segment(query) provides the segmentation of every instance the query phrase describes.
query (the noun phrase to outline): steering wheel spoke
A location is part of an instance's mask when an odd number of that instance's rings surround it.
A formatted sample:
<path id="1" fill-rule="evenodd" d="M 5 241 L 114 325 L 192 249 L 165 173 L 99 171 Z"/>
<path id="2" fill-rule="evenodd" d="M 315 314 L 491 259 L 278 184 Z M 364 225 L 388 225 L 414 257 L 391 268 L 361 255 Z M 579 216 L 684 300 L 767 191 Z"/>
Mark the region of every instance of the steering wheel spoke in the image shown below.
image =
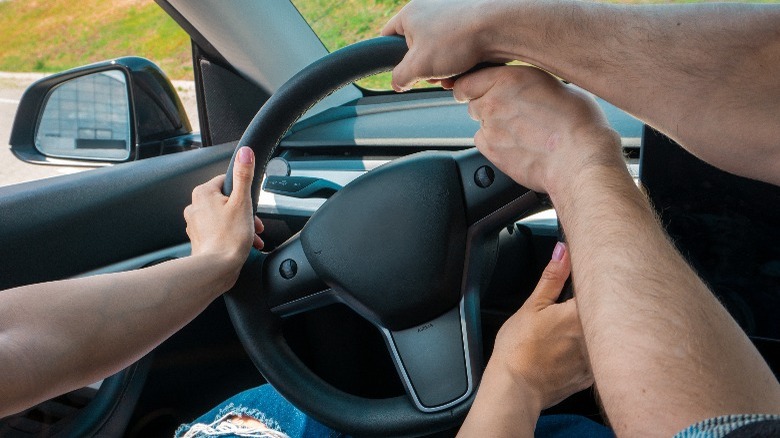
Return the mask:
<path id="1" fill-rule="evenodd" d="M 327 286 L 319 277 L 308 260 L 301 245 L 300 234 L 296 234 L 266 257 L 263 266 L 263 288 L 270 310 L 278 316 L 285 317 L 331 304 L 336 301 L 335 291 Z"/>
<path id="2" fill-rule="evenodd" d="M 468 332 L 475 325 L 466 323 L 466 316 L 474 312 L 466 312 L 464 299 L 459 306 L 448 311 L 440 316 L 418 326 L 396 331 L 381 329 L 397 370 L 407 392 L 417 409 L 423 412 L 435 412 L 447 409 L 468 398 L 473 392 L 481 374 L 481 343 L 478 337 Z"/>
<path id="3" fill-rule="evenodd" d="M 534 192 L 518 184 L 500 170 L 475 149 L 471 149 L 453 154 L 459 169 L 462 182 L 467 223 L 469 227 L 477 227 L 484 230 L 486 222 L 500 227 L 521 216 L 529 214 L 540 207 L 539 196 Z"/>

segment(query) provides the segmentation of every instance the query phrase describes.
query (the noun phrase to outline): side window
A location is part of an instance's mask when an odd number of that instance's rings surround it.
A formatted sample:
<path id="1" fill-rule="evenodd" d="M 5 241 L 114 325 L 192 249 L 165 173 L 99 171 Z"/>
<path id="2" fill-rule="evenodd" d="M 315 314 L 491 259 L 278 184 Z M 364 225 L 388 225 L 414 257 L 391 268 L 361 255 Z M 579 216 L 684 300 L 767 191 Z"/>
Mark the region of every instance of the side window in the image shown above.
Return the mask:
<path id="1" fill-rule="evenodd" d="M 0 187 L 89 170 L 142 157 L 128 143 L 128 133 L 122 118 L 128 111 L 128 102 L 109 92 L 109 98 L 75 101 L 74 93 L 92 87 L 96 89 L 104 86 L 112 76 L 98 75 L 83 79 L 80 84 L 63 83 L 59 92 L 49 94 L 55 104 L 36 114 L 18 112 L 25 92 L 34 83 L 59 72 L 129 55 L 147 58 L 160 67 L 164 76 L 170 79 L 186 114 L 182 130 L 200 131 L 194 85 L 189 36 L 152 0 L 139 0 L 120 4 L 106 3 L 84 13 L 74 14 L 62 8 L 41 13 L 43 6 L 35 2 L 0 2 L 0 24 L 6 48 L 0 54 Z M 17 118 L 26 118 L 37 127 L 34 140 L 28 141 L 44 159 L 38 159 L 11 147 L 12 128 Z M 81 159 L 70 159 L 74 149 L 81 149 Z"/>

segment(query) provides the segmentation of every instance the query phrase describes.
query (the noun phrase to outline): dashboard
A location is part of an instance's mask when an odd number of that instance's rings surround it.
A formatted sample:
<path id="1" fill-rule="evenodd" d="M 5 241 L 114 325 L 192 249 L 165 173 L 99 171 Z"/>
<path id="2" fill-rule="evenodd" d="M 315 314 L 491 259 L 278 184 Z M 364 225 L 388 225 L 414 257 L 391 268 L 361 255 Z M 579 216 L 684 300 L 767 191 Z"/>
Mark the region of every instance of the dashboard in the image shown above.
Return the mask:
<path id="1" fill-rule="evenodd" d="M 467 114 L 467 105 L 455 101 L 449 91 L 428 91 L 399 95 L 381 95 L 364 97 L 349 104 L 331 109 L 298 122 L 280 144 L 278 157 L 287 162 L 284 174 L 295 177 L 310 177 L 322 179 L 343 186 L 365 173 L 393 159 L 416 152 L 427 150 L 459 150 L 474 146 L 473 138 L 480 125 Z M 638 176 L 642 123 L 603 100 L 597 98 L 611 125 L 621 135 L 629 169 L 634 177 Z M 258 213 L 262 215 L 308 217 L 325 202 L 325 198 L 300 198 L 263 190 L 259 198 Z M 546 223 L 555 222 L 555 213 L 550 210 L 528 219 Z"/>

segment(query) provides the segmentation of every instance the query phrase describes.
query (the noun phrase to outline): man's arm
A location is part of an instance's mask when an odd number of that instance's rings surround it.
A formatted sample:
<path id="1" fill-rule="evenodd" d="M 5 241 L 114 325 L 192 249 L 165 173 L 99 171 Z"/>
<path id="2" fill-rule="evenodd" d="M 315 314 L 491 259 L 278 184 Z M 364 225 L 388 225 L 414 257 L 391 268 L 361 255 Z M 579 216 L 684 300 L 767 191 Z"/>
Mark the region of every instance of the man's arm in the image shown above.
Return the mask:
<path id="1" fill-rule="evenodd" d="M 383 32 L 405 34 L 411 51 L 394 72 L 395 88 L 405 89 L 416 80 L 447 77 L 466 70 L 477 62 L 488 60 L 522 60 L 541 67 L 598 95 L 656 128 L 705 161 L 732 173 L 780 185 L 780 126 L 777 122 L 780 112 L 780 5 L 715 4 L 625 6 L 559 0 L 538 2 L 498 0 L 438 2 L 416 0 L 390 21 Z"/>
<path id="2" fill-rule="evenodd" d="M 192 204 L 185 211 L 193 255 L 136 271 L 31 285 L 0 292 L 0 349 L 3 353 L 0 362 L 0 417 L 15 413 L 46 399 L 83 386 L 115 373 L 137 360 L 190 321 L 212 301 L 233 285 L 251 246 L 262 247 L 262 241 L 251 231 L 262 232 L 262 225 L 251 212 L 250 188 L 254 166 L 251 150 L 247 148 L 239 157 L 234 167 L 235 190 L 229 199 L 221 194 L 223 175 L 195 189 Z"/>
<path id="3" fill-rule="evenodd" d="M 594 378 L 611 423 L 618 436 L 669 436 L 700 420 L 726 414 L 749 413 L 780 413 L 780 385 L 749 339 L 670 243 L 650 206 L 630 176 L 621 155 L 619 138 L 610 128 L 595 102 L 578 90 L 565 86 L 545 72 L 529 67 L 502 67 L 479 71 L 457 80 L 454 91 L 457 98 L 469 101 L 469 114 L 483 123 L 474 140 L 483 154 L 516 181 L 532 189 L 549 193 L 566 233 L 570 246 L 577 303 Z"/>
<path id="4" fill-rule="evenodd" d="M 564 244 L 559 243 L 535 290 L 522 306 L 502 327 L 497 336 L 493 352 L 482 379 L 476 398 L 458 435 L 462 437 L 477 436 L 504 437 L 533 437 L 536 424 L 541 410 L 553 406 L 572 394 L 591 386 L 593 382 L 588 363 L 582 330 L 577 314 L 576 300 L 555 304 L 570 273 L 570 260 Z"/>

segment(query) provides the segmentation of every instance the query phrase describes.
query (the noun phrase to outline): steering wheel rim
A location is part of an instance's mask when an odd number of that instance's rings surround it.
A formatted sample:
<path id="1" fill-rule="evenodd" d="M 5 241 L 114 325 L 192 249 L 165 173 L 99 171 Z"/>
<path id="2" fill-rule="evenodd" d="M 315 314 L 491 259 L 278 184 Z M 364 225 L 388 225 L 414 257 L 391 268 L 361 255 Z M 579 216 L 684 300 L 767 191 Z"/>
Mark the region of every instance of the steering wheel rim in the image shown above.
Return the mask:
<path id="1" fill-rule="evenodd" d="M 232 171 L 238 149 L 243 146 L 250 146 L 256 154 L 254 177 L 252 183 L 252 198 L 255 209 L 260 189 L 260 183 L 267 163 L 272 157 L 280 141 L 298 119 L 316 104 L 335 91 L 359 79 L 390 70 L 401 61 L 408 50 L 403 37 L 387 36 L 362 41 L 333 52 L 318 60 L 302 70 L 279 88 L 266 102 L 252 120 L 240 139 L 230 163 L 223 186 L 223 194 L 228 195 L 232 192 Z"/>
<path id="2" fill-rule="evenodd" d="M 230 316 L 241 342 L 252 360 L 267 380 L 288 400 L 318 420 L 341 431 L 357 435 L 415 435 L 433 433 L 460 424 L 472 403 L 481 371 L 481 344 L 475 342 L 471 356 L 466 357 L 468 372 L 468 391 L 460 398 L 435 410 L 426 410 L 412 394 L 381 400 L 371 400 L 349 394 L 331 386 L 310 371 L 290 349 L 282 334 L 280 318 L 272 297 L 257 293 L 257 284 L 269 285 L 269 280 L 263 276 L 268 255 L 253 250 L 235 287 L 224 296 Z M 264 168 L 283 136 L 302 115 L 323 98 L 339 88 L 363 77 L 390 70 L 402 59 L 408 49 L 403 37 L 381 37 L 355 44 L 330 54 L 304 69 L 279 89 L 257 113 L 239 142 L 236 151 L 244 145 L 252 147 L 256 155 L 254 180 L 252 186 L 253 205 L 257 201 Z M 518 213 L 535 210 L 540 203 L 534 193 L 513 183 L 502 173 L 494 178 L 508 188 L 492 202 L 501 208 L 488 208 L 488 214 L 478 214 L 479 219 L 469 220 L 469 229 L 477 237 L 468 239 L 469 251 L 476 247 L 488 247 L 478 262 L 468 261 L 464 269 L 477 273 L 467 274 L 484 279 L 491 268 L 496 246 L 483 237 L 486 229 L 498 229 L 497 224 L 510 222 Z M 460 325 L 472 327 L 469 336 L 479 336 L 478 294 L 471 293 L 460 299 Z M 460 154 L 459 173 L 473 172 L 477 167 L 484 168 L 486 160 Z M 233 155 L 222 192 L 228 195 L 232 189 Z M 392 343 L 391 331 L 378 322 L 388 342 Z M 462 328 L 464 348 L 468 349 L 466 328 Z M 441 157 L 432 157 L 434 164 L 442 162 Z M 447 263 L 463 263 L 462 258 Z M 485 210 L 482 205 L 470 209 Z M 381 174 L 375 170 L 370 174 Z"/>

